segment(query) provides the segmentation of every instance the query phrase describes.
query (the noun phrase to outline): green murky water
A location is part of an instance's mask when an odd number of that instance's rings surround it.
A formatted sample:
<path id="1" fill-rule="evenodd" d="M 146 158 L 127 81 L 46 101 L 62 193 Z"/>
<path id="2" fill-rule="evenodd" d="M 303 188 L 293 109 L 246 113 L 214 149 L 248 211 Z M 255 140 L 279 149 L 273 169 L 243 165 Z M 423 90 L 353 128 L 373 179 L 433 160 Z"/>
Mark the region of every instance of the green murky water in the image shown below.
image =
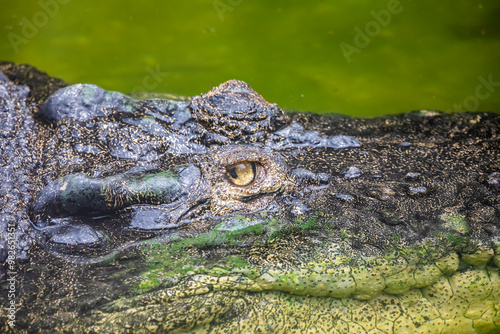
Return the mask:
<path id="1" fill-rule="evenodd" d="M 0 0 L 0 59 L 30 64 L 73 83 L 80 82 L 94 83 L 109 90 L 169 92 L 184 95 L 197 95 L 226 80 L 234 78 L 245 80 L 268 100 L 288 109 L 343 113 L 358 116 L 371 116 L 420 109 L 500 111 L 500 4 L 497 0 L 438 2 L 429 0 L 415 1 L 406 0 L 308 1 L 221 0 L 199 1 L 93 1 L 70 0 L 12 1 Z"/>

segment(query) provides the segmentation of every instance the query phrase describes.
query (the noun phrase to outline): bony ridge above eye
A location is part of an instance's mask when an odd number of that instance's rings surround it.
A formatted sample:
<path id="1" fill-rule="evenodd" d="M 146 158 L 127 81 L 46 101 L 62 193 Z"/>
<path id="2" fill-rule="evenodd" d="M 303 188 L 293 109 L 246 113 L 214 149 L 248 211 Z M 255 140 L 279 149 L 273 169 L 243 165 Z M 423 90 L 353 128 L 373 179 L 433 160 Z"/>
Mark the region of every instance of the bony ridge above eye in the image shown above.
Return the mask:
<path id="1" fill-rule="evenodd" d="M 237 186 L 247 186 L 253 183 L 257 176 L 260 166 L 257 162 L 251 161 L 240 161 L 227 166 L 226 167 L 226 174 L 228 178 L 231 183 Z"/>

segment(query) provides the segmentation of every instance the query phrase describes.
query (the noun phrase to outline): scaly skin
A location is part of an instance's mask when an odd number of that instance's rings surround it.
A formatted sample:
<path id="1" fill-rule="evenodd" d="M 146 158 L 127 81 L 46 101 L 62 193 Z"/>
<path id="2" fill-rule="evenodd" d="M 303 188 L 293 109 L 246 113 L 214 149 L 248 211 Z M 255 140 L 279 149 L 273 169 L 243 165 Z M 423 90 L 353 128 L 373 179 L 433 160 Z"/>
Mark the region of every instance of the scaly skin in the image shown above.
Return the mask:
<path id="1" fill-rule="evenodd" d="M 76 105 L 78 119 L 54 112 L 50 125 L 32 117 L 51 89 L 33 88 L 28 99 L 15 93 L 24 78 L 44 76 L 32 69 L 33 74 L 9 84 L 10 96 L 2 102 L 2 166 L 9 166 L 3 174 L 2 223 L 17 221 L 20 254 L 16 262 L 16 328 L 8 327 L 6 313 L 0 313 L 0 330 L 21 333 L 83 332 L 144 333 L 186 332 L 209 333 L 500 333 L 500 217 L 499 212 L 500 116 L 492 113 L 445 114 L 425 111 L 373 119 L 354 119 L 342 116 L 326 117 L 298 113 L 285 115 L 244 84 L 231 81 L 188 103 L 120 100 L 120 93 L 107 94 L 85 86 L 75 90 L 101 97 L 116 109 L 92 105 L 93 115 Z M 233 185 L 228 168 L 242 161 L 259 162 L 258 176 L 249 186 Z M 255 109 L 241 133 L 231 132 L 242 113 L 231 113 L 236 105 Z M 93 196 L 77 199 L 74 206 L 64 204 L 69 190 L 86 190 Z M 156 176 L 166 182 L 165 187 L 150 183 Z M 347 146 L 336 146 L 335 136 L 340 134 Z M 9 301 L 6 288 L 0 296 L 2 306 Z M 11 78 L 16 67 L 8 64 Z M 176 193 L 188 196 L 179 202 Z M 48 87 L 55 82 L 45 77 Z M 182 174 L 187 165 L 192 172 Z M 209 127 L 219 117 L 221 122 Z"/>
<path id="2" fill-rule="evenodd" d="M 90 329 L 96 332 L 112 330 L 127 333 L 127 327 L 141 328 L 138 332 L 185 332 L 189 330 L 198 333 L 255 333 L 259 332 L 286 333 L 481 333 L 497 333 L 500 319 L 498 312 L 500 284 L 498 268 L 490 267 L 482 270 L 478 269 L 437 277 L 432 285 L 398 294 L 380 293 L 368 300 L 362 300 L 351 297 L 337 298 L 316 297 L 309 295 L 295 295 L 276 290 L 258 291 L 258 285 L 251 288 L 255 293 L 236 290 L 231 286 L 229 291 L 223 289 L 232 278 L 227 277 L 211 278 L 205 277 L 205 281 L 212 283 L 185 286 L 182 292 L 176 289 L 157 292 L 132 300 L 119 300 L 103 313 L 97 312 L 93 317 Z"/>

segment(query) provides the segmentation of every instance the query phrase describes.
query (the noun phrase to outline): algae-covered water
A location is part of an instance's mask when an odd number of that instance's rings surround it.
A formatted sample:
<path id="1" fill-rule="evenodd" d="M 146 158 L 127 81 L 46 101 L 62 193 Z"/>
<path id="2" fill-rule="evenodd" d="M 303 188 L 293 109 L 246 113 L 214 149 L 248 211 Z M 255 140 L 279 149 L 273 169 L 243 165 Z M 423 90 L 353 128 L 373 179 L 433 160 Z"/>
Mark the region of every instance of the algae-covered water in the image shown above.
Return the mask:
<path id="1" fill-rule="evenodd" d="M 85 82 L 97 84 L 106 89 L 127 92 L 166 92 L 184 95 L 197 95 L 226 80 L 234 78 L 246 81 L 269 101 L 278 103 L 282 108 L 320 112 L 335 112 L 357 116 L 371 116 L 419 109 L 500 111 L 500 3 L 496 0 L 439 2 L 428 0 L 413 1 L 409 0 L 305 1 L 223 0 L 197 1 L 124 1 L 66 0 L 14 1 L 0 0 L 0 59 L 30 64 L 72 83 Z"/>

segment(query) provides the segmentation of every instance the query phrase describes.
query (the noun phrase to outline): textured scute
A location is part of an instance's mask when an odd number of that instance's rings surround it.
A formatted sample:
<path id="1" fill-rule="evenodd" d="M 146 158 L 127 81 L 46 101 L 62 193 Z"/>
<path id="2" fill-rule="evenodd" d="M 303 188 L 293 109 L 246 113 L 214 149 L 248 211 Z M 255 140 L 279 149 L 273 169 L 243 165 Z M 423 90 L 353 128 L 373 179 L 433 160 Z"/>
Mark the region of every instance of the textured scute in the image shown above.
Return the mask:
<path id="1" fill-rule="evenodd" d="M 214 132 L 223 135 L 231 140 L 236 140 L 246 136 L 262 133 L 261 139 L 266 135 L 280 128 L 289 121 L 288 118 L 281 108 L 274 104 L 269 103 L 246 83 L 236 80 L 231 80 L 220 85 L 207 93 L 193 98 L 190 106 L 197 121 L 205 127 L 209 132 Z M 254 141 L 259 137 L 253 137 Z"/>
<path id="2" fill-rule="evenodd" d="M 25 261 L 28 257 L 27 251 L 34 241 L 28 236 L 29 223 L 28 206 L 37 192 L 36 181 L 41 162 L 41 154 L 43 142 L 47 140 L 48 134 L 45 128 L 35 121 L 33 116 L 39 106 L 48 96 L 66 85 L 62 80 L 53 78 L 29 65 L 17 65 L 7 62 L 0 62 L 0 71 L 1 75 L 0 84 L 0 181 L 0 263 L 6 262 L 8 256 L 12 263 Z M 17 267 L 0 266 L 0 279 L 4 278 L 5 273 Z"/>
<path id="3" fill-rule="evenodd" d="M 27 206 L 32 198 L 33 191 L 32 180 L 38 166 L 36 140 L 37 126 L 32 117 L 32 112 L 29 108 L 28 100 L 29 88 L 25 86 L 18 86 L 13 82 L 9 80 L 0 85 L 0 198 L 0 206 L 1 210 L 0 219 L 0 263 L 7 260 L 7 249 L 16 251 L 26 237 Z M 23 245 L 20 256 L 25 256 L 25 250 Z M 2 278 L 4 271 L 0 271 L 0 279 Z"/>
<path id="4" fill-rule="evenodd" d="M 131 112 L 133 100 L 126 95 L 116 92 L 108 92 L 98 86 L 89 84 L 78 84 L 61 89 L 51 96 L 40 108 L 38 113 L 50 122 L 58 122 L 65 118 L 71 117 L 79 121 L 88 121 L 93 117 L 109 115 L 115 108 L 124 113 Z"/>

